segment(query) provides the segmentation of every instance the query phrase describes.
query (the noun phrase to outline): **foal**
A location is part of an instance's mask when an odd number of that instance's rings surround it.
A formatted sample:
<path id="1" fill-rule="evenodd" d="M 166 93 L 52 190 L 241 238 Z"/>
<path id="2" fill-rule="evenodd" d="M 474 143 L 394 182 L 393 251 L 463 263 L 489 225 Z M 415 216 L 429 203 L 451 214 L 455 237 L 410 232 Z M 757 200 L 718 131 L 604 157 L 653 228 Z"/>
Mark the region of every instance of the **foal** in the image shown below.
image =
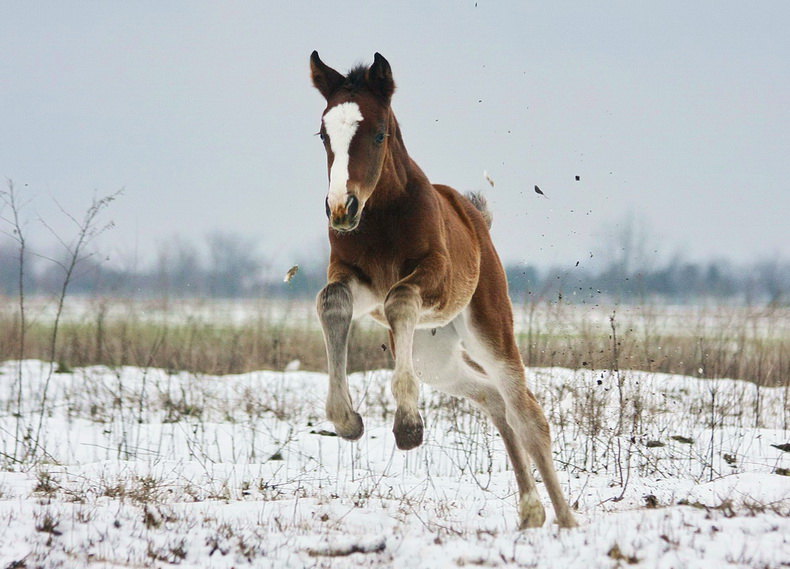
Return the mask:
<path id="1" fill-rule="evenodd" d="M 562 493 L 552 462 L 549 427 L 539 403 L 527 387 L 524 368 L 514 338 L 512 313 L 504 271 L 489 235 L 490 217 L 480 196 L 464 197 L 448 186 L 432 185 L 417 164 L 408 155 L 390 101 L 395 88 L 389 63 L 377 52 L 370 68 L 357 67 L 344 76 L 323 63 L 315 50 L 311 57 L 312 82 L 327 101 L 319 133 L 327 153 L 329 188 L 326 204 L 331 249 L 327 284 L 318 295 L 317 308 L 325 339 L 330 383 L 326 411 L 341 438 L 359 440 L 364 429 L 361 417 L 353 409 L 346 376 L 347 341 L 351 320 L 368 315 L 388 328 L 395 361 L 392 389 L 397 405 L 393 430 L 398 448 L 408 450 L 422 444 L 423 422 L 418 409 L 418 380 L 450 394 L 470 398 L 489 414 L 502 436 L 518 481 L 520 528 L 541 526 L 546 519 L 529 466 L 530 456 L 535 462 L 551 498 L 560 527 L 577 525 Z"/>

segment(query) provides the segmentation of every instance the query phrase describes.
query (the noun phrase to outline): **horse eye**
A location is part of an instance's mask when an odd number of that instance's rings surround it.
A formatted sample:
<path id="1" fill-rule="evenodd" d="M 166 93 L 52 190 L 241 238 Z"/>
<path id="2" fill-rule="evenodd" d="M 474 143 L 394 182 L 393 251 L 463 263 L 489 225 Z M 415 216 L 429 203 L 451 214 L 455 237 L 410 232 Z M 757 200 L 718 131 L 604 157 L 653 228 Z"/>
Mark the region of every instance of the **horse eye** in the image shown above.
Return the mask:
<path id="1" fill-rule="evenodd" d="M 316 135 L 318 135 L 322 142 L 325 142 L 326 140 L 326 135 L 322 132 L 317 132 Z"/>
<path id="2" fill-rule="evenodd" d="M 375 138 L 375 139 L 376 144 L 382 144 L 384 141 L 386 137 L 386 134 L 384 133 L 378 133 Z"/>

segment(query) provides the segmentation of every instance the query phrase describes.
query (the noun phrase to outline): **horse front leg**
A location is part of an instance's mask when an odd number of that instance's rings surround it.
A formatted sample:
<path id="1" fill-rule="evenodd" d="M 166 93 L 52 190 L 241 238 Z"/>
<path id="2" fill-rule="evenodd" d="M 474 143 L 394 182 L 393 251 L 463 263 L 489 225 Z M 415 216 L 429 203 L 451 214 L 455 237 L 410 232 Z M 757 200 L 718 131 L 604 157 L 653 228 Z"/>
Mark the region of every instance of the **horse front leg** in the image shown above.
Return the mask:
<path id="1" fill-rule="evenodd" d="M 333 282 L 326 285 L 317 298 L 317 310 L 322 326 L 328 360 L 329 390 L 326 405 L 327 416 L 332 421 L 339 436 L 349 440 L 358 440 L 364 432 L 364 426 L 360 415 L 353 410 L 351 397 L 349 392 L 346 372 L 349 330 L 353 314 L 353 299 L 350 287 L 345 282 Z"/>
<path id="2" fill-rule="evenodd" d="M 413 343 L 414 333 L 422 303 L 418 289 L 414 285 L 402 283 L 392 287 L 385 300 L 384 307 L 385 316 L 390 327 L 395 361 L 395 366 L 392 384 L 392 391 L 397 403 L 393 430 L 398 448 L 406 451 L 421 445 L 423 438 L 423 422 L 418 409 L 419 388 L 413 364 Z"/>

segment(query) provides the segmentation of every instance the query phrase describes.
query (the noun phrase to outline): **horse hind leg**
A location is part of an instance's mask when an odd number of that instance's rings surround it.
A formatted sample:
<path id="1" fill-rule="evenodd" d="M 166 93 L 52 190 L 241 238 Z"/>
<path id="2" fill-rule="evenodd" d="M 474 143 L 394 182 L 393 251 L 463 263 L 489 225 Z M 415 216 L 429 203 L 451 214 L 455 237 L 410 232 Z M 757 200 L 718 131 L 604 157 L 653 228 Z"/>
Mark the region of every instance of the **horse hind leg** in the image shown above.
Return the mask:
<path id="1" fill-rule="evenodd" d="M 551 439 L 549 426 L 542 408 L 532 393 L 526 386 L 524 372 L 519 361 L 519 368 L 504 373 L 504 379 L 500 389 L 506 408 L 506 419 L 524 449 L 534 462 L 540 473 L 556 514 L 558 524 L 562 527 L 576 527 L 577 524 L 564 496 L 554 467 L 551 446 Z M 523 523 L 527 527 L 539 526 L 537 517 L 531 519 L 528 512 L 534 508 L 534 501 L 522 504 L 525 516 Z"/>
<path id="2" fill-rule="evenodd" d="M 499 391 L 490 381 L 484 384 L 477 383 L 475 388 L 466 396 L 483 408 L 489 416 L 501 435 L 516 478 L 519 494 L 519 528 L 540 527 L 544 524 L 546 515 L 536 488 L 536 483 L 532 474 L 530 466 L 529 455 L 525 453 L 518 436 L 511 426 L 507 419 L 506 404 Z"/>
<path id="3" fill-rule="evenodd" d="M 528 456 L 524 451 L 517 436 L 506 419 L 506 405 L 497 387 L 481 368 L 460 347 L 460 337 L 451 325 L 432 332 L 418 331 L 414 339 L 414 362 L 418 377 L 434 387 L 451 395 L 468 398 L 485 411 L 501 435 L 516 478 L 519 498 L 519 529 L 542 526 L 545 521 L 545 511 L 538 495 Z"/>
<path id="4" fill-rule="evenodd" d="M 472 355 L 483 367 L 498 389 L 505 411 L 505 420 L 513 435 L 514 441 L 532 460 L 540 473 L 556 514 L 557 522 L 561 527 L 576 527 L 577 523 L 564 497 L 553 463 L 549 425 L 541 406 L 527 386 L 524 368 L 511 333 L 500 337 L 501 345 L 494 349 L 489 342 L 483 341 L 480 333 L 471 329 L 465 320 L 459 326 L 462 339 Z M 544 519 L 543 508 L 535 491 L 529 491 L 521 494 L 520 509 L 522 527 L 536 527 L 542 525 Z"/>
<path id="5" fill-rule="evenodd" d="M 519 529 L 525 529 L 531 527 L 540 527 L 544 524 L 546 515 L 536 488 L 536 483 L 531 471 L 529 456 L 524 450 L 515 431 L 507 420 L 506 404 L 499 391 L 490 381 L 470 394 L 469 398 L 483 408 L 489 416 L 501 435 L 515 474 L 519 493 L 518 509 L 519 513 Z"/>

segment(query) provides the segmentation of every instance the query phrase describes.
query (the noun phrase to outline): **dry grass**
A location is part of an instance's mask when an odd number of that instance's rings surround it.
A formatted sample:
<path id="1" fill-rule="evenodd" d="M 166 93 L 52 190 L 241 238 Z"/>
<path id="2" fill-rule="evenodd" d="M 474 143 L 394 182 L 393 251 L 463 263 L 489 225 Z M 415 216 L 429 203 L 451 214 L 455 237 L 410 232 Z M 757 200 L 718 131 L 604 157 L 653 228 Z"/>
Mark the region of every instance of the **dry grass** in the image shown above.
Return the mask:
<path id="1" fill-rule="evenodd" d="M 251 305 L 240 319 L 219 310 L 205 313 L 206 303 L 174 307 L 157 303 L 117 301 L 117 306 L 103 302 L 88 303 L 75 310 L 60 323 L 55 357 L 51 353 L 52 323 L 45 308 L 39 307 L 40 315 L 27 324 L 25 335 L 25 357 L 47 361 L 54 360 L 63 370 L 90 365 L 153 367 L 171 370 L 218 375 L 240 373 L 262 369 L 282 369 L 294 360 L 300 360 L 302 370 L 325 370 L 326 360 L 322 335 L 312 308 L 303 303 L 285 306 L 273 313 L 269 303 Z M 349 366 L 351 371 L 391 367 L 387 334 L 383 329 L 354 325 L 350 341 Z M 20 319 L 10 300 L 0 315 L 0 361 L 18 358 L 20 341 Z"/>
<path id="2" fill-rule="evenodd" d="M 779 308 L 760 310 L 730 307 L 669 309 L 665 307 L 620 307 L 613 309 L 554 303 L 536 303 L 517 307 L 516 312 L 519 345 L 526 365 L 534 367 L 565 367 L 573 369 L 633 369 L 712 378 L 733 378 L 749 380 L 760 385 L 784 385 L 790 377 L 790 310 Z M 44 309 L 27 323 L 25 335 L 25 357 L 56 361 L 63 369 L 92 365 L 152 367 L 218 375 L 264 369 L 282 369 L 294 360 L 301 360 L 301 369 L 325 371 L 325 355 L 322 337 L 310 303 L 283 304 L 260 302 L 236 308 L 236 315 L 220 310 L 206 312 L 207 303 L 179 305 L 125 301 L 102 301 L 81 301 L 81 308 L 61 321 L 55 358 L 51 353 L 52 324 Z M 385 330 L 359 323 L 351 331 L 349 369 L 355 371 L 392 367 L 389 344 Z M 19 316 L 12 302 L 6 302 L 6 310 L 0 313 L 0 361 L 18 357 L 20 341 Z"/>
<path id="3" fill-rule="evenodd" d="M 600 307 L 585 308 L 578 305 L 546 304 L 528 304 L 517 313 L 519 346 L 526 366 L 535 367 L 565 367 L 573 369 L 599 369 L 610 370 L 629 369 L 686 375 L 695 377 L 744 379 L 765 386 L 787 385 L 790 376 L 790 309 L 774 307 L 762 309 L 725 306 L 706 307 L 626 306 L 605 309 Z"/>

